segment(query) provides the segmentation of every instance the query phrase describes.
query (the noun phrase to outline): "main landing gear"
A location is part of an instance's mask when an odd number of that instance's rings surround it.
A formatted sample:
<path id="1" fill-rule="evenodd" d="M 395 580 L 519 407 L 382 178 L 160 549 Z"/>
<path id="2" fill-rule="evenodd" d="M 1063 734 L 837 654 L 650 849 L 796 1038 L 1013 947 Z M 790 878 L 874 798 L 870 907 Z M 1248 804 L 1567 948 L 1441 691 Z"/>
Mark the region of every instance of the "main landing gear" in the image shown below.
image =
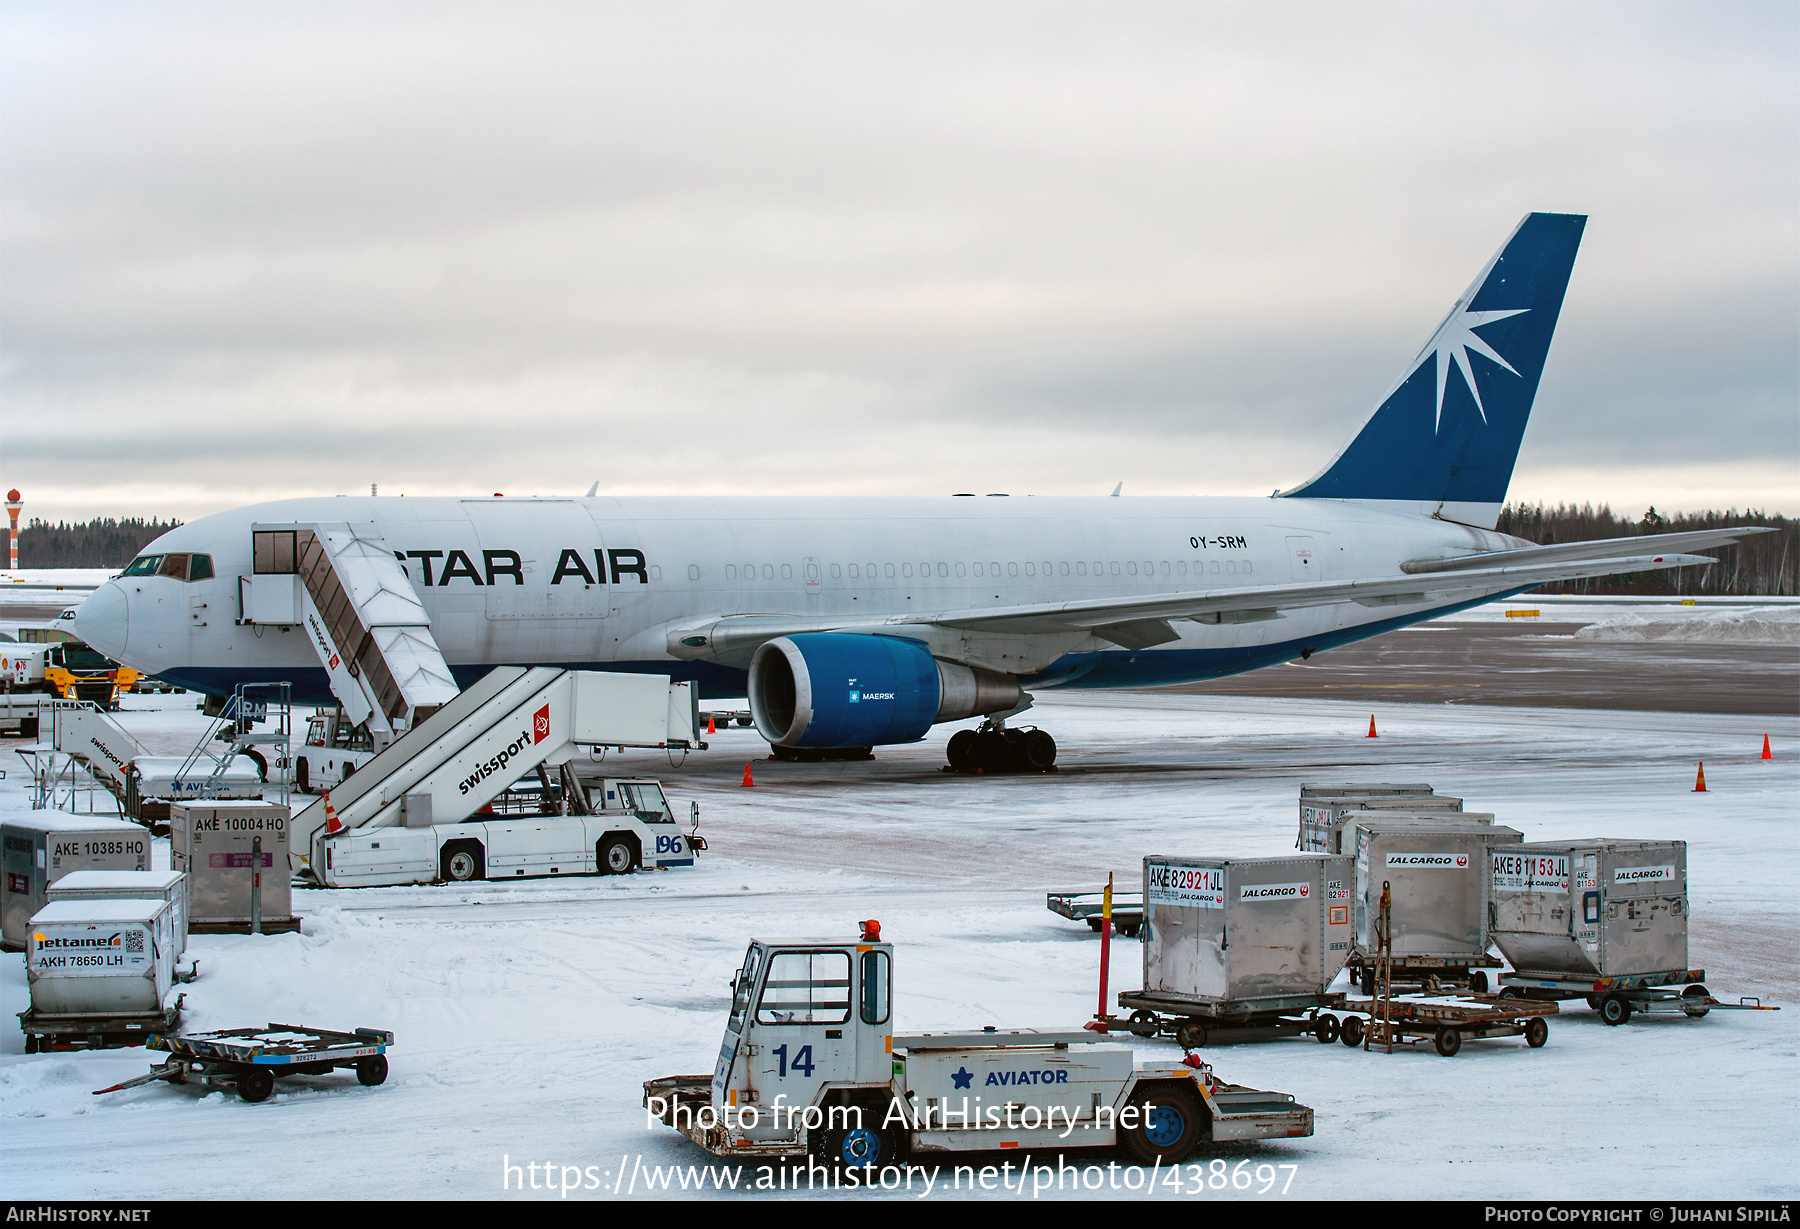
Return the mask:
<path id="1" fill-rule="evenodd" d="M 1054 771 L 1057 749 L 1054 739 L 1048 732 L 1034 727 L 1010 728 L 993 719 L 988 719 L 977 730 L 961 729 L 951 736 L 947 746 L 948 772 L 992 774 Z"/>

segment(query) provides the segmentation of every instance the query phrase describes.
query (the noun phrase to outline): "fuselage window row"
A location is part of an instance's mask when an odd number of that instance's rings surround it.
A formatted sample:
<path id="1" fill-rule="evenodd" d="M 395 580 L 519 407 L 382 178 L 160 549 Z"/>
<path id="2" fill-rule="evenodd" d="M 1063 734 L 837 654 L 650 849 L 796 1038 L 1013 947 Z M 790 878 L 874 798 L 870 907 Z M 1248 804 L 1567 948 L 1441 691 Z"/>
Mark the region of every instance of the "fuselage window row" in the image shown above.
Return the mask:
<path id="1" fill-rule="evenodd" d="M 1181 576 L 1190 575 L 1190 564 L 1186 561 L 1133 561 L 1092 562 L 1092 576 Z M 934 573 L 938 578 L 961 577 L 1001 577 L 1002 563 L 974 564 L 937 562 L 918 564 L 918 576 L 929 579 Z M 1063 576 L 1088 577 L 1090 565 L 1084 561 L 1054 563 L 1025 561 L 1022 574 L 1028 578 Z M 875 563 L 841 565 L 833 562 L 828 569 L 831 579 L 875 579 L 882 574 Z M 1195 560 L 1191 564 L 1191 575 L 1240 574 L 1239 561 L 1211 561 Z M 914 566 L 910 563 L 882 565 L 887 578 L 914 578 Z M 755 580 L 759 572 L 758 564 L 744 563 L 741 572 L 744 580 Z M 727 563 L 723 568 L 724 580 L 739 580 L 740 567 Z M 762 564 L 759 571 L 763 580 L 775 580 L 776 564 Z M 1005 575 L 1015 578 L 1021 576 L 1019 562 L 1005 563 Z M 701 581 L 703 573 L 699 565 L 687 566 L 689 581 Z M 792 564 L 778 565 L 782 580 L 794 579 Z M 819 579 L 818 564 L 809 562 L 806 573 L 809 582 Z M 1241 574 L 1252 574 L 1252 564 L 1246 559 L 1241 566 Z M 650 567 L 650 579 L 661 579 L 660 567 Z"/>

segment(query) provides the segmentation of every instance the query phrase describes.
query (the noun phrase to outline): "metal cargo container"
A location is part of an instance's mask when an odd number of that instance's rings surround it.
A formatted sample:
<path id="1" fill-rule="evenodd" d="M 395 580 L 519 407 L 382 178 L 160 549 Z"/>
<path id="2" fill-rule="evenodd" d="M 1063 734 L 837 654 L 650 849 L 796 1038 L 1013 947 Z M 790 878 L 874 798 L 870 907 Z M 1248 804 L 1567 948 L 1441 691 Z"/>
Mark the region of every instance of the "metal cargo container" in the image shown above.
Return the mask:
<path id="1" fill-rule="evenodd" d="M 1468 968 L 1498 965 L 1488 957 L 1489 846 L 1519 844 L 1523 836 L 1516 829 L 1471 821 L 1465 816 L 1391 818 L 1377 813 L 1361 813 L 1350 824 L 1355 873 L 1353 961 L 1361 966 L 1373 959 L 1378 943 L 1376 930 L 1383 884 L 1390 885 L 1391 952 L 1396 966 L 1434 967 L 1453 975 L 1466 975 Z"/>
<path id="2" fill-rule="evenodd" d="M 1502 953 L 1520 974 L 1605 978 L 1686 970 L 1688 958 L 1688 905 L 1686 891 L 1686 843 L 1682 841 L 1639 841 L 1593 838 L 1568 842 L 1534 843 L 1491 850 L 1491 935 Z"/>
<path id="3" fill-rule="evenodd" d="M 290 808 L 271 802 L 218 800 L 174 804 L 171 808 L 171 858 L 173 867 L 189 874 L 189 924 L 197 934 L 213 929 L 242 931 L 251 921 L 252 890 L 260 891 L 260 916 L 265 929 L 293 930 L 289 854 Z M 254 857 L 256 841 L 260 840 L 260 859 Z"/>
<path id="4" fill-rule="evenodd" d="M 1433 794 L 1433 787 L 1424 783 L 1343 783 L 1339 784 L 1302 784 L 1300 797 L 1302 804 L 1312 799 L 1322 799 L 1356 797 L 1403 796 L 1428 796 Z"/>
<path id="5" fill-rule="evenodd" d="M 49 904 L 61 900 L 167 900 L 171 906 L 171 925 L 176 957 L 185 951 L 188 933 L 188 908 L 187 877 L 182 871 L 76 871 L 49 886 L 47 895 Z"/>
<path id="6" fill-rule="evenodd" d="M 1144 994 L 1202 1004 L 1252 1004 L 1268 1008 L 1311 1005 L 1330 985 L 1345 962 L 1350 947 L 1350 858 L 1333 856 L 1305 855 L 1255 859 L 1148 857 L 1144 860 L 1145 918 L 1142 929 Z"/>
<path id="7" fill-rule="evenodd" d="M 162 1012 L 173 978 L 174 962 L 169 901 L 165 900 L 65 900 L 44 906 L 29 922 L 26 962 L 32 1017 L 114 1017 Z"/>
<path id="8" fill-rule="evenodd" d="M 47 904 L 48 885 L 77 870 L 148 870 L 151 865 L 151 834 L 143 827 L 123 820 L 50 811 L 36 811 L 6 818 L 0 825 L 0 946 L 9 951 L 24 951 L 30 918 Z"/>
<path id="9" fill-rule="evenodd" d="M 1389 796 L 1315 800 L 1302 804 L 1300 827 L 1296 847 L 1306 852 L 1354 855 L 1354 843 L 1345 840 L 1344 833 L 1357 816 L 1373 811 L 1402 815 L 1461 815 L 1482 822 L 1492 822 L 1492 813 L 1464 812 L 1462 798 L 1433 795 L 1428 797 L 1399 797 Z"/>

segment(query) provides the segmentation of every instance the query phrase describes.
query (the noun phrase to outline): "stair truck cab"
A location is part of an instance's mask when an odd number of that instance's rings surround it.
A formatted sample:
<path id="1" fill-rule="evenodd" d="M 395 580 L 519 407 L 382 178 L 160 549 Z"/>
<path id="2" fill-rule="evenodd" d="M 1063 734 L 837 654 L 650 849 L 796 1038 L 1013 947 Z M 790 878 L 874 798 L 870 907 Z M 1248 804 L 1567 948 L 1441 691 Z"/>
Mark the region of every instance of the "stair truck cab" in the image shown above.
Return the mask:
<path id="1" fill-rule="evenodd" d="M 1133 1049 L 1094 1032 L 981 1029 L 912 1035 L 893 1032 L 894 947 L 879 938 L 879 923 L 865 921 L 862 942 L 753 939 L 732 984 L 732 1008 L 712 1074 L 670 1076 L 645 1082 L 643 1102 L 650 1118 L 675 1129 L 716 1155 L 738 1157 L 812 1156 L 837 1167 L 886 1166 L 902 1155 L 1125 1146 L 1143 1164 L 1177 1164 L 1204 1143 L 1311 1136 L 1315 1114 L 1291 1096 L 1224 1083 L 1196 1058 L 1138 1066 Z"/>

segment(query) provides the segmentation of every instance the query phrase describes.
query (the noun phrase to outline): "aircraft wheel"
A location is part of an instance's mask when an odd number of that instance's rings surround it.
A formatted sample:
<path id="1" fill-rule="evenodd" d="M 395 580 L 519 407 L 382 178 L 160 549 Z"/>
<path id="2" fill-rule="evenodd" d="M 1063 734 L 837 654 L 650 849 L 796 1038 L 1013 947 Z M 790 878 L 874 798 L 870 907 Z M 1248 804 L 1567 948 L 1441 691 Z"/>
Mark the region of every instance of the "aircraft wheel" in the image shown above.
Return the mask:
<path id="1" fill-rule="evenodd" d="M 965 773 L 972 772 L 976 766 L 975 757 L 976 731 L 969 729 L 963 729 L 955 732 L 949 739 L 946 750 L 946 756 L 950 767 L 957 772 Z"/>
<path id="2" fill-rule="evenodd" d="M 1002 731 L 988 730 L 977 733 L 973 750 L 975 767 L 987 775 L 1010 770 L 1012 760 L 1011 749 Z"/>
<path id="3" fill-rule="evenodd" d="M 1054 739 L 1048 732 L 1038 729 L 1027 733 L 1019 744 L 1018 751 L 1022 766 L 1028 771 L 1045 772 L 1055 764 L 1057 749 Z"/>

